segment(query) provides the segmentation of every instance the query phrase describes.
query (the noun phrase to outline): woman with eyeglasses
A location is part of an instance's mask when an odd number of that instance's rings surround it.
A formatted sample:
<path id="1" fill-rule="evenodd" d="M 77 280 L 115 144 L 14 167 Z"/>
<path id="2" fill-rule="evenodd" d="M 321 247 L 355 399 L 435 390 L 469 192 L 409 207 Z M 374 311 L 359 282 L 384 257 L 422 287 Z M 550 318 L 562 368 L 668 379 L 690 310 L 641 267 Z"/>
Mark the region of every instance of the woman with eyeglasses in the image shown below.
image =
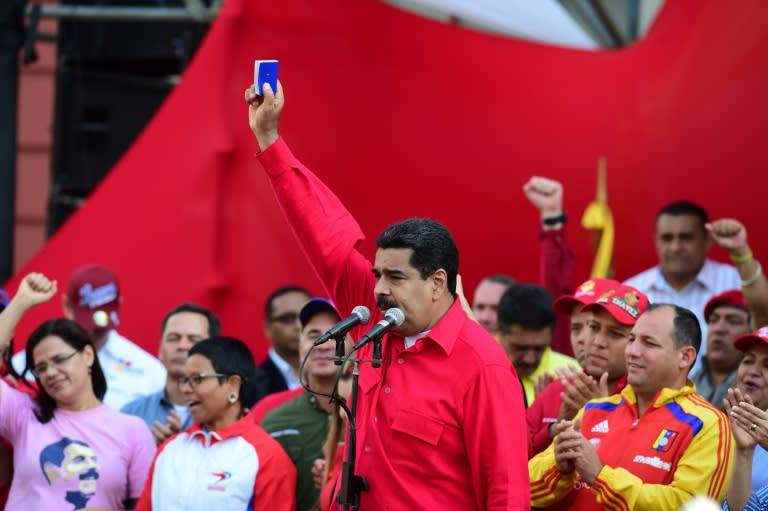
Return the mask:
<path id="1" fill-rule="evenodd" d="M 155 449 L 152 437 L 145 424 L 138 418 L 121 414 L 102 404 L 101 400 L 106 390 L 106 381 L 89 334 L 75 322 L 63 319 L 46 320 L 31 333 L 26 346 L 27 368 L 35 377 L 39 391 L 34 399 L 0 381 L 0 435 L 10 441 L 14 448 L 14 471 L 7 509 L 111 509 L 133 509 L 142 490 Z M 19 321 L 30 308 L 47 301 L 56 294 L 57 285 L 41 274 L 32 272 L 23 279 L 17 293 L 0 316 L 0 350 L 7 346 Z"/>
<path id="2" fill-rule="evenodd" d="M 178 382 L 195 423 L 192 427 L 170 438 L 159 448 L 137 508 L 141 511 L 169 511 L 176 510 L 195 511 L 259 509 L 274 511 L 295 511 L 296 469 L 280 445 L 260 427 L 244 416 L 244 403 L 249 402 L 247 381 L 254 373 L 255 368 L 251 352 L 240 340 L 226 337 L 216 337 L 196 343 L 189 351 L 183 376 Z"/>

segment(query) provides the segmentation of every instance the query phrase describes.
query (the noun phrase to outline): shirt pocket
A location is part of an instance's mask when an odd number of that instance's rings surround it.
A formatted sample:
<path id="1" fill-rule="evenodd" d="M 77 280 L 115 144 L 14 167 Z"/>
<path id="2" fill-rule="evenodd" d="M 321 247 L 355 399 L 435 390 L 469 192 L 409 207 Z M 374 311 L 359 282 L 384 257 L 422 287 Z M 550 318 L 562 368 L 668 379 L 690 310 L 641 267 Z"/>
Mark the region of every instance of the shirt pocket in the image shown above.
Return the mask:
<path id="1" fill-rule="evenodd" d="M 440 442 L 446 428 L 445 424 L 439 420 L 414 410 L 405 409 L 398 412 L 393 420 L 392 427 L 394 442 L 386 447 L 393 466 L 413 471 L 413 473 L 430 473 L 435 466 L 435 461 L 438 457 Z"/>

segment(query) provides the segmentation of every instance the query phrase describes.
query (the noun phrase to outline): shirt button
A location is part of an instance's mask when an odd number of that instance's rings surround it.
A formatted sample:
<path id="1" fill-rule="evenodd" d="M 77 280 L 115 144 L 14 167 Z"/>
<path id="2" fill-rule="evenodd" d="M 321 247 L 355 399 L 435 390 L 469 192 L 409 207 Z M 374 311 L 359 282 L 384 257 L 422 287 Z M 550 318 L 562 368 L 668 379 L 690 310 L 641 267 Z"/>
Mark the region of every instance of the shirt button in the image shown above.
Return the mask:
<path id="1" fill-rule="evenodd" d="M 405 362 L 405 360 L 401 357 L 402 358 L 398 358 L 397 362 L 399 363 L 397 364 L 404 364 Z"/>
<path id="2" fill-rule="evenodd" d="M 374 423 L 378 423 L 378 417 L 376 416 L 374 416 Z"/>
<path id="3" fill-rule="evenodd" d="M 384 392 L 387 394 L 391 393 L 392 390 L 390 386 L 387 386 L 384 388 Z"/>
<path id="4" fill-rule="evenodd" d="M 371 453 L 372 449 L 369 445 L 366 445 L 364 449 L 364 451 L 369 453 L 370 451 Z"/>

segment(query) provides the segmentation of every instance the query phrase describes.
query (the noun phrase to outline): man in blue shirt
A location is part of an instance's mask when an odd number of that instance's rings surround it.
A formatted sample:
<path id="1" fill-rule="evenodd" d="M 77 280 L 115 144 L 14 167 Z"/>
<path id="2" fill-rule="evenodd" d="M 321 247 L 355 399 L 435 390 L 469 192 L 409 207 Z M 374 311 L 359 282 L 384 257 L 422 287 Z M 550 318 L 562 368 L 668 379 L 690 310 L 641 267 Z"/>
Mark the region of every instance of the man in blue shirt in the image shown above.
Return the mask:
<path id="1" fill-rule="evenodd" d="M 167 371 L 167 380 L 163 390 L 132 401 L 122 408 L 121 412 L 142 418 L 148 425 L 158 445 L 172 434 L 191 426 L 192 420 L 188 410 L 184 403 L 184 398 L 176 381 L 184 376 L 183 369 L 189 349 L 199 341 L 220 335 L 220 322 L 216 315 L 204 308 L 193 304 L 183 304 L 176 307 L 165 316 L 162 325 L 162 337 L 160 342 L 159 357 Z"/>

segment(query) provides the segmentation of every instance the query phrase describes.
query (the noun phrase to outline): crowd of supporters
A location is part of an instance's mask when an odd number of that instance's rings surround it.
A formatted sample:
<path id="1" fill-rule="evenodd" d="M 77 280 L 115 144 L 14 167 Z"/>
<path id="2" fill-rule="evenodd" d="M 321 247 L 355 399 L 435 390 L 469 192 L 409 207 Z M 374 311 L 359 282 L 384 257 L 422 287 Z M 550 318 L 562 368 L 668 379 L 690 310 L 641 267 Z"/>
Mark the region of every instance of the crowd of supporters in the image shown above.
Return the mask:
<path id="1" fill-rule="evenodd" d="M 659 264 L 625 281 L 574 276 L 574 258 L 566 239 L 562 184 L 535 176 L 522 188 L 526 198 L 541 214 L 539 283 L 522 283 L 491 268 L 467 303 L 460 285 L 457 249 L 447 228 L 429 219 L 410 219 L 391 225 L 378 236 L 375 262 L 368 262 L 355 248 L 363 232 L 324 183 L 295 158 L 277 130 L 285 98 L 266 84 L 263 91 L 246 90 L 250 124 L 259 147 L 258 157 L 297 236 L 330 296 L 315 297 L 294 283 L 272 291 L 264 305 L 264 330 L 271 344 L 266 359 L 257 363 L 243 341 L 224 336 L 216 312 L 182 300 L 162 320 L 156 358 L 119 333 L 121 296 L 118 275 L 102 265 L 88 265 L 74 271 L 63 292 L 64 317 L 43 321 L 24 342 L 25 349 L 12 357 L 14 328 L 28 310 L 57 296 L 59 284 L 40 272 L 26 275 L 12 297 L 0 292 L 0 349 L 4 352 L 0 388 L 0 480 L 4 509 L 280 510 L 379 509 L 557 509 L 678 510 L 703 496 L 725 509 L 768 510 L 768 281 L 747 240 L 747 227 L 732 218 L 711 221 L 703 207 L 683 200 L 660 208 L 653 227 Z M 384 336 L 381 351 L 367 344 L 343 365 L 335 344 L 343 343 L 347 354 L 361 325 L 321 345 L 315 342 L 362 302 L 383 322 L 386 309 L 400 307 L 406 319 Z M 345 468 L 351 433 L 356 438 L 354 474 Z M 728 254 L 732 264 L 717 263 L 707 257 L 714 245 Z M 354 381 L 358 413 L 348 415 Z"/>

